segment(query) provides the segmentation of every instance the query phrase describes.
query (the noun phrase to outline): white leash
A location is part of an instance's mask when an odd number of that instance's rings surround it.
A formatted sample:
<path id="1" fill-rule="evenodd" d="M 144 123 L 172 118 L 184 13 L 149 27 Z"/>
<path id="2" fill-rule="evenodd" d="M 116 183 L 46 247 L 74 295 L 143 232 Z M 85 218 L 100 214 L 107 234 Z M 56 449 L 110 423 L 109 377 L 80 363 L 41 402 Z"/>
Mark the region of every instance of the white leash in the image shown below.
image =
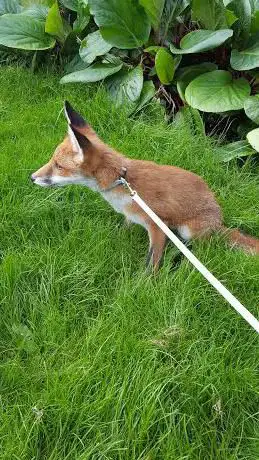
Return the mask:
<path id="1" fill-rule="evenodd" d="M 140 197 L 137 192 L 132 189 L 127 181 L 123 178 L 121 178 L 121 182 L 129 191 L 133 201 L 135 201 L 142 209 L 168 237 L 175 245 L 187 258 L 191 263 L 207 280 L 225 299 L 252 327 L 259 334 L 259 322 L 231 293 L 194 255 L 151 209 Z"/>

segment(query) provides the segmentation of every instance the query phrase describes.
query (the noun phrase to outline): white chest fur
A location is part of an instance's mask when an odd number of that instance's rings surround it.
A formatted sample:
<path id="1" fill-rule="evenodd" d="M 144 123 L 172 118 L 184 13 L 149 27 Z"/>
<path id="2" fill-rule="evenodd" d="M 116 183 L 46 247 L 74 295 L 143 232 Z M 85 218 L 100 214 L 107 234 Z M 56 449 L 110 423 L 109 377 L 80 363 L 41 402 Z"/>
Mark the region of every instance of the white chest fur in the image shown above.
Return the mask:
<path id="1" fill-rule="evenodd" d="M 144 220 L 145 219 L 142 219 L 140 215 L 129 212 L 128 206 L 132 203 L 132 200 L 129 194 L 124 193 L 126 194 L 117 193 L 113 191 L 109 191 L 107 192 L 103 192 L 101 193 L 105 200 L 107 200 L 110 204 L 115 210 L 117 212 L 124 214 L 127 218 L 131 222 L 139 224 L 146 228 L 146 224 Z"/>
<path id="2" fill-rule="evenodd" d="M 99 191 L 104 199 L 109 202 L 109 204 L 113 207 L 116 212 L 124 214 L 128 220 L 134 223 L 139 224 L 146 228 L 147 228 L 146 223 L 142 217 L 138 214 L 129 212 L 129 206 L 132 202 L 131 196 L 127 193 L 119 193 L 113 190 L 107 191 L 101 191 L 96 180 L 91 178 L 84 178 L 82 181 L 81 177 L 78 181 L 78 183 L 82 183 L 88 187 L 95 191 Z"/>
<path id="3" fill-rule="evenodd" d="M 109 191 L 105 192 L 101 192 L 102 195 L 104 199 L 110 203 L 110 204 L 117 212 L 125 214 L 126 208 L 127 206 L 131 204 L 132 201 L 130 195 L 126 194 L 117 193 L 113 191 Z"/>

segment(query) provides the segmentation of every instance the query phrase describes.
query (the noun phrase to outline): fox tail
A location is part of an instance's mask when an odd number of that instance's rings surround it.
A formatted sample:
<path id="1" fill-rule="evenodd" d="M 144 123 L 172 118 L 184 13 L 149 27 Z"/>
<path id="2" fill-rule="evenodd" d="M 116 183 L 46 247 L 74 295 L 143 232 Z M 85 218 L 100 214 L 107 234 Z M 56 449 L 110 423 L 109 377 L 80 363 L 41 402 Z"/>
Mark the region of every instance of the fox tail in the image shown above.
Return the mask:
<path id="1" fill-rule="evenodd" d="M 225 227 L 222 229 L 224 230 L 224 234 L 227 240 L 231 246 L 236 247 L 242 248 L 244 251 L 254 255 L 258 254 L 259 256 L 259 239 L 253 237 L 249 235 L 246 235 L 240 232 L 239 230 L 235 229 L 229 229 Z"/>

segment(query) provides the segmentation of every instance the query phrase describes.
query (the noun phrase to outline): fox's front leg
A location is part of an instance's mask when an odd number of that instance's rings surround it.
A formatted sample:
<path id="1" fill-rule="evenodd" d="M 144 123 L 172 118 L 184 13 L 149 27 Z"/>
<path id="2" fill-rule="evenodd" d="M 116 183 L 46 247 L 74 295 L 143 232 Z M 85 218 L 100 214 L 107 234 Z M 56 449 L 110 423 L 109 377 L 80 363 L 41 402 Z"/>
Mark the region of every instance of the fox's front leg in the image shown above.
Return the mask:
<path id="1" fill-rule="evenodd" d="M 151 266 L 156 270 L 159 268 L 160 264 L 163 254 L 167 238 L 163 231 L 155 224 L 153 222 L 148 225 L 148 231 L 150 243 L 149 250 L 147 258 L 147 266 Z"/>

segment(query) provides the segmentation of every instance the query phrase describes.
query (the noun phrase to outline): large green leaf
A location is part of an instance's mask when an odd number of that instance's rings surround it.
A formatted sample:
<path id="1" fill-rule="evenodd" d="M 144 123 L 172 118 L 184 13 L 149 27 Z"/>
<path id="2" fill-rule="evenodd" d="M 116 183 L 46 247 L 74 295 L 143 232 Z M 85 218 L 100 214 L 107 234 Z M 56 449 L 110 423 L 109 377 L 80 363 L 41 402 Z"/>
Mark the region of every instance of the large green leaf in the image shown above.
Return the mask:
<path id="1" fill-rule="evenodd" d="M 78 9 L 78 0 L 61 0 L 61 3 L 67 8 L 73 11 L 77 11 Z"/>
<path id="2" fill-rule="evenodd" d="M 78 71 L 68 74 L 61 78 L 60 83 L 62 84 L 66 83 L 81 82 L 87 83 L 96 82 L 106 78 L 107 77 L 116 73 L 122 68 L 122 64 L 118 65 L 101 63 L 96 63 L 83 70 Z"/>
<path id="3" fill-rule="evenodd" d="M 120 1 L 116 0 L 90 0 L 89 3 L 91 12 L 94 16 L 95 21 L 100 28 L 100 31 L 104 39 L 113 46 L 124 49 L 129 49 L 138 47 L 144 44 L 148 40 L 150 31 L 150 21 L 143 7 L 138 4 L 136 0 L 124 0 Z"/>
<path id="4" fill-rule="evenodd" d="M 257 96 L 253 96 L 249 97 L 245 100 L 244 107 L 245 112 L 248 117 L 249 118 L 255 123 L 258 125 L 259 125 L 259 95 L 255 95 Z"/>
<path id="5" fill-rule="evenodd" d="M 200 75 L 214 70 L 217 70 L 217 65 L 209 62 L 205 62 L 205 63 L 198 64 L 190 66 L 180 68 L 178 72 L 177 73 L 177 89 L 180 96 L 183 101 L 185 101 L 185 91 L 190 82 Z"/>
<path id="6" fill-rule="evenodd" d="M 81 43 L 79 54 L 83 61 L 90 64 L 94 61 L 97 56 L 101 56 L 109 52 L 112 46 L 103 39 L 101 35 L 99 30 L 89 34 L 88 35 Z"/>
<path id="7" fill-rule="evenodd" d="M 19 0 L 0 0 L 0 15 L 9 14 L 15 14 L 20 13 L 22 9 L 18 1 Z"/>
<path id="8" fill-rule="evenodd" d="M 230 29 L 222 29 L 217 31 L 201 30 L 192 31 L 183 37 L 180 43 L 180 50 L 171 44 L 170 49 L 173 54 L 187 54 L 207 51 L 217 47 L 224 43 L 225 41 L 233 35 L 233 31 Z"/>
<path id="9" fill-rule="evenodd" d="M 259 66 L 259 32 L 257 34 L 251 37 L 248 42 L 246 49 L 242 50 L 233 49 L 231 53 L 231 57 L 230 62 L 233 69 L 238 70 L 248 70 L 253 69 Z"/>
<path id="10" fill-rule="evenodd" d="M 165 2 L 165 0 L 140 0 L 140 4 L 144 7 L 146 12 L 150 19 L 151 23 L 155 30 L 157 30 L 159 26 L 164 6 Z"/>
<path id="11" fill-rule="evenodd" d="M 209 30 L 226 29 L 228 26 L 226 18 L 226 9 L 223 3 L 223 0 L 192 0 L 192 8 L 193 18 L 199 22 L 204 28 Z"/>
<path id="12" fill-rule="evenodd" d="M 247 39 L 249 36 L 251 25 L 252 9 L 250 0 L 233 0 L 228 4 L 227 8 L 234 13 L 238 20 L 234 25 L 235 34 L 236 40 L 242 43 L 242 41 Z"/>
<path id="13" fill-rule="evenodd" d="M 259 128 L 257 128 L 251 131 L 247 134 L 247 139 L 248 141 L 254 149 L 258 152 L 259 152 Z"/>
<path id="14" fill-rule="evenodd" d="M 227 162 L 235 158 L 247 157 L 255 153 L 255 151 L 251 146 L 246 140 L 242 140 L 240 141 L 234 142 L 223 146 L 218 148 L 217 152 L 221 161 L 226 162 Z"/>
<path id="15" fill-rule="evenodd" d="M 188 6 L 190 4 L 191 0 L 165 0 L 165 3 L 163 12 L 161 20 L 161 30 L 162 42 L 166 39 L 168 35 L 168 31 L 174 26 L 178 18 Z"/>
<path id="16" fill-rule="evenodd" d="M 90 15 L 90 11 L 88 15 L 78 13 L 76 18 L 73 24 L 73 31 L 76 33 L 81 33 L 86 27 L 89 24 L 91 16 Z"/>
<path id="17" fill-rule="evenodd" d="M 136 102 L 139 98 L 142 90 L 143 84 L 143 71 L 141 66 L 137 66 L 137 67 L 131 70 L 122 70 L 115 75 L 109 78 L 106 83 L 108 91 L 114 99 L 117 105 L 121 105 L 125 103 L 132 103 Z"/>
<path id="18" fill-rule="evenodd" d="M 250 87 L 247 81 L 242 78 L 233 81 L 232 75 L 229 72 L 221 70 L 216 70 L 211 72 L 201 75 L 192 81 L 188 86 L 185 92 L 185 97 L 189 105 L 200 110 L 207 112 L 212 112 L 216 113 L 234 110 L 238 110 L 244 108 L 244 103 L 250 92 Z"/>
<path id="19" fill-rule="evenodd" d="M 22 14 L 26 16 L 30 16 L 34 18 L 45 22 L 48 14 L 49 9 L 47 6 L 39 4 L 33 4 L 28 7 L 24 8 L 21 13 Z"/>
<path id="20" fill-rule="evenodd" d="M 73 24 L 73 31 L 77 33 L 81 33 L 86 27 L 88 24 L 90 20 L 90 13 L 89 6 L 84 4 L 81 2 L 79 2 L 78 6 L 77 15 L 76 19 Z"/>
<path id="21" fill-rule="evenodd" d="M 27 50 L 42 50 L 52 48 L 55 44 L 55 39 L 49 35 L 45 33 L 44 22 L 37 20 L 32 17 L 28 17 L 21 14 L 16 14 L 14 15 L 5 15 L 0 17 L 0 45 L 2 45 L 13 48 L 17 48 Z"/>
<path id="22" fill-rule="evenodd" d="M 139 98 L 136 102 L 136 104 L 133 109 L 131 113 L 137 113 L 152 100 L 154 96 L 156 91 L 155 92 L 155 87 L 152 81 L 150 80 L 149 81 L 145 81 L 143 84 L 143 87 Z"/>
<path id="23" fill-rule="evenodd" d="M 157 53 L 156 55 L 155 62 L 155 66 L 158 77 L 162 84 L 168 85 L 173 80 L 175 69 L 175 65 L 173 57 L 165 48 L 160 48 Z"/>
<path id="24" fill-rule="evenodd" d="M 164 50 L 168 49 L 162 46 L 154 45 L 152 45 L 144 49 L 144 51 L 149 53 L 154 56 L 155 56 L 158 51 L 163 48 Z M 181 62 L 182 58 L 182 56 L 180 55 L 175 55 L 177 56 L 173 56 L 174 61 L 175 71 L 179 66 Z M 152 71 L 154 69 L 153 67 Z"/>
<path id="25" fill-rule="evenodd" d="M 55 2 L 50 9 L 47 16 L 45 25 L 45 29 L 46 33 L 52 35 L 58 39 L 63 44 L 65 40 L 67 35 L 70 30 L 70 26 L 63 21 L 61 17 L 57 0 Z"/>

